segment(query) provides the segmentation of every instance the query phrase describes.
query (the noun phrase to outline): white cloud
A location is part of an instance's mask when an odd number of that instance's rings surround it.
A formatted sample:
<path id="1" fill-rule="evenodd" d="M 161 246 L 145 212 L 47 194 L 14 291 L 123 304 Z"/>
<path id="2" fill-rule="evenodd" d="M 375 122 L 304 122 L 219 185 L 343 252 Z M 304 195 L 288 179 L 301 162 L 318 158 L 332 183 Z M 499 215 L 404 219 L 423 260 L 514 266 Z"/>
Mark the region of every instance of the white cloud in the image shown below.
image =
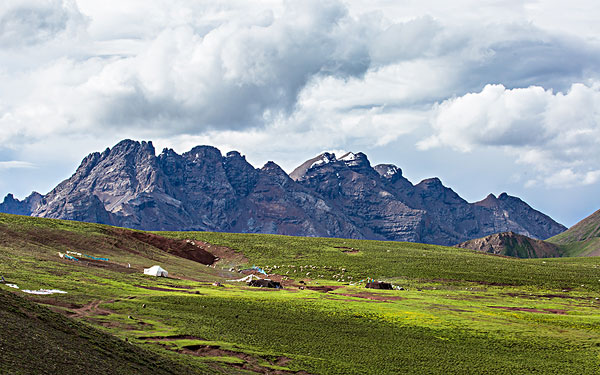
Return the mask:
<path id="1" fill-rule="evenodd" d="M 29 162 L 23 161 L 0 161 L 0 170 L 11 169 L 29 168 L 33 168 L 36 166 L 35 165 Z"/>
<path id="2" fill-rule="evenodd" d="M 75 2 L 67 0 L 45 0 L 41 1 L 27 0 L 4 0 L 0 6 L 0 47 L 9 48 L 27 47 L 46 42 L 65 34 L 72 37 L 80 27 L 85 26 L 86 19 L 79 11 Z"/>
<path id="3" fill-rule="evenodd" d="M 242 151 L 257 165 L 270 158 L 290 169 L 295 163 L 324 149 L 373 150 L 398 144 L 407 155 L 414 150 L 414 138 L 424 137 L 420 147 L 448 146 L 457 150 L 506 149 L 522 166 L 532 167 L 533 173 L 522 178 L 530 186 L 566 184 L 569 176 L 556 171 L 571 170 L 571 179 L 592 185 L 598 183 L 597 158 L 592 151 L 597 145 L 597 120 L 589 111 L 597 105 L 594 82 L 600 82 L 600 26 L 591 11 L 594 1 L 582 1 L 576 8 L 589 11 L 565 11 L 565 5 L 556 1 L 489 1 L 459 0 L 452 2 L 407 0 L 399 4 L 383 0 L 364 1 L 218 0 L 208 2 L 121 0 L 118 5 L 94 0 L 11 0 L 0 3 L 0 156 L 6 160 L 76 160 L 87 151 L 102 149 L 124 138 L 145 139 L 183 151 L 199 142 Z M 403 160 L 402 167 L 420 169 L 419 161 Z M 72 170 L 56 173 L 63 178 Z"/>
<path id="4" fill-rule="evenodd" d="M 535 86 L 522 89 L 507 89 L 501 85 L 487 85 L 482 91 L 447 100 L 437 106 L 432 122 L 434 134 L 418 143 L 421 149 L 445 146 L 464 152 L 477 150 L 483 147 L 503 147 L 508 154 L 516 155 L 519 162 L 530 165 L 540 173 L 545 185 L 568 186 L 595 183 L 600 177 L 598 171 L 594 169 L 600 161 L 600 84 L 589 85 L 575 84 L 565 93 L 558 93 Z"/>

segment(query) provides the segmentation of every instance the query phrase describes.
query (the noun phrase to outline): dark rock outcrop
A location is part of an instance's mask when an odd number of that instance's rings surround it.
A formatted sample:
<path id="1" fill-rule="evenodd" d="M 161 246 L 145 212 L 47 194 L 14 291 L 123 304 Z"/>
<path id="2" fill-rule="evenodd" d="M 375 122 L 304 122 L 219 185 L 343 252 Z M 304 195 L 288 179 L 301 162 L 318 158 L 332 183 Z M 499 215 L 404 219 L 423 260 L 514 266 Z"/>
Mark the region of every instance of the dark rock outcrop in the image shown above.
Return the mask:
<path id="1" fill-rule="evenodd" d="M 157 156 L 152 143 L 125 140 L 101 153 L 92 153 L 84 159 L 74 175 L 43 196 L 36 193 L 21 202 L 8 195 L 0 206 L 0 212 L 103 223 L 144 230 L 201 230 L 279 234 L 407 241 L 449 245 L 499 232 L 510 231 L 538 238 L 550 237 L 567 229 L 547 216 L 533 209 L 521 200 L 503 193 L 497 198 L 492 195 L 478 203 L 468 203 L 435 177 L 414 185 L 403 176 L 400 168 L 390 164 L 383 164 L 373 167 L 364 153 L 348 153 L 338 158 L 334 154 L 324 153 L 304 163 L 288 175 L 275 163 L 269 162 L 259 169 L 253 168 L 240 153 L 233 151 L 224 156 L 212 146 L 198 146 L 181 155 L 167 148 Z"/>
<path id="2" fill-rule="evenodd" d="M 481 238 L 470 240 L 456 245 L 456 247 L 470 249 L 493 254 L 524 258 L 539 258 L 558 257 L 562 255 L 558 246 L 541 240 L 534 239 L 512 232 L 503 232 L 494 234 Z"/>

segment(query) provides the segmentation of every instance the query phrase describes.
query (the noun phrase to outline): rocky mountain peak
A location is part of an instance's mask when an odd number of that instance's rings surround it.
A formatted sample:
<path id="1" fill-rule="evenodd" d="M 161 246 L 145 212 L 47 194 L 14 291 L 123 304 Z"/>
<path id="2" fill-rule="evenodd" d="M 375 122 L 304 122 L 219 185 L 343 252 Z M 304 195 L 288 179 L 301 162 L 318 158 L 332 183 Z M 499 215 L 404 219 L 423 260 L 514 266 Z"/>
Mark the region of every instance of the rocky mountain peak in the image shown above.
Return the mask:
<path id="1" fill-rule="evenodd" d="M 487 197 L 480 201 L 474 203 L 474 205 L 490 208 L 498 207 L 499 202 L 496 196 L 492 193 L 489 193 Z"/>
<path id="2" fill-rule="evenodd" d="M 279 165 L 272 161 L 268 161 L 261 169 L 262 171 L 274 174 L 288 176 L 285 172 Z"/>
<path id="3" fill-rule="evenodd" d="M 440 179 L 436 177 L 425 179 L 415 185 L 416 188 L 424 190 L 440 190 L 445 188 Z"/>
<path id="4" fill-rule="evenodd" d="M 155 157 L 155 149 L 151 141 L 146 142 L 146 141 L 139 142 L 133 140 L 127 139 L 120 142 L 111 149 L 109 149 L 109 157 L 118 157 L 126 155 L 137 154 Z"/>
<path id="5" fill-rule="evenodd" d="M 203 146 L 196 146 L 189 151 L 182 154 L 182 157 L 189 161 L 195 162 L 210 161 L 216 161 L 221 159 L 222 157 L 221 151 L 212 146 L 201 145 Z"/>
<path id="6" fill-rule="evenodd" d="M 402 170 L 396 166 L 392 164 L 379 164 L 374 167 L 374 168 L 377 173 L 382 177 L 389 180 L 393 180 L 397 179 L 402 176 Z"/>
<path id="7" fill-rule="evenodd" d="M 223 163 L 229 182 L 239 195 L 246 196 L 250 193 L 258 181 L 259 173 L 253 166 L 246 161 L 246 158 L 236 151 L 227 152 L 226 158 L 223 158 Z"/>
<path id="8" fill-rule="evenodd" d="M 245 160 L 245 156 L 241 155 L 238 151 L 230 151 L 226 154 L 226 158 L 240 158 Z"/>
<path id="9" fill-rule="evenodd" d="M 277 164 L 272 161 L 268 161 L 261 169 L 262 173 L 268 176 L 278 183 L 279 185 L 283 185 L 287 183 L 292 181 L 286 172 Z"/>
<path id="10" fill-rule="evenodd" d="M 350 168 L 370 168 L 371 166 L 369 161 L 366 155 L 362 152 L 356 153 L 348 152 L 336 160 L 343 162 Z"/>
<path id="11" fill-rule="evenodd" d="M 171 149 L 164 149 L 157 157 L 152 143 L 125 140 L 102 152 L 88 155 L 74 174 L 43 197 L 37 194 L 20 201 L 9 195 L 0 206 L 0 212 L 27 214 L 36 216 L 96 222 L 148 230 L 202 230 L 276 233 L 294 235 L 323 236 L 411 241 L 448 245 L 502 231 L 511 231 L 545 239 L 564 230 L 562 226 L 517 198 L 503 193 L 497 198 L 492 195 L 483 201 L 498 201 L 496 205 L 482 203 L 470 204 L 436 178 L 426 179 L 415 186 L 403 176 L 400 168 L 390 164 L 381 164 L 372 168 L 365 153 L 347 153 L 338 158 L 332 153 L 323 153 L 303 163 L 289 176 L 273 161 L 256 170 L 237 150 L 224 155 L 213 146 L 197 146 L 180 155 Z"/>
<path id="12" fill-rule="evenodd" d="M 289 175 L 293 180 L 298 181 L 306 178 L 308 171 L 315 168 L 335 162 L 336 160 L 335 154 L 327 152 L 325 152 L 313 158 L 306 161 L 299 166 Z"/>
<path id="13" fill-rule="evenodd" d="M 159 155 L 159 157 L 170 157 L 178 154 L 171 148 L 163 148 L 162 152 Z"/>
<path id="14" fill-rule="evenodd" d="M 30 215 L 41 202 L 42 202 L 43 196 L 37 192 L 33 191 L 28 197 L 21 201 L 15 198 L 13 194 L 9 193 L 4 199 L 0 206 L 0 212 L 22 215 Z"/>
<path id="15" fill-rule="evenodd" d="M 12 203 L 17 201 L 12 193 L 8 193 L 5 197 L 3 201 L 3 204 L 12 204 Z"/>
<path id="16" fill-rule="evenodd" d="M 335 154 L 326 152 L 316 157 L 318 158 L 309 166 L 309 170 L 313 168 L 319 167 L 336 161 L 336 157 Z"/>

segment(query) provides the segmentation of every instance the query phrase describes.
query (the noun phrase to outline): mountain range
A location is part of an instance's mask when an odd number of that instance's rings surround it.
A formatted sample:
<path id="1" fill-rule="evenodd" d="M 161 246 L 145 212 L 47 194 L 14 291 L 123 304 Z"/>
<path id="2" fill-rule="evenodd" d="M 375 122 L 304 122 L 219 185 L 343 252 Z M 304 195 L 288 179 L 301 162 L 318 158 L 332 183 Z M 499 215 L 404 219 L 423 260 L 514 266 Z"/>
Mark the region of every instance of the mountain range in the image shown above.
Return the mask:
<path id="1" fill-rule="evenodd" d="M 348 153 L 339 157 L 332 153 L 324 153 L 305 162 L 289 174 L 272 161 L 256 169 L 239 152 L 233 151 L 223 155 L 216 147 L 198 146 L 180 155 L 171 149 L 165 149 L 157 156 L 152 142 L 124 140 L 113 147 L 86 156 L 72 176 L 44 195 L 35 192 L 22 201 L 9 194 L 0 205 L 0 212 L 92 222 L 146 230 L 190 230 L 277 234 L 403 241 L 450 245 L 500 232 L 510 231 L 537 239 L 545 239 L 563 232 L 567 228 L 533 208 L 519 198 L 503 193 L 497 197 L 491 194 L 481 201 L 469 203 L 435 177 L 414 185 L 402 175 L 402 169 L 390 164 L 371 165 L 364 153 Z"/>

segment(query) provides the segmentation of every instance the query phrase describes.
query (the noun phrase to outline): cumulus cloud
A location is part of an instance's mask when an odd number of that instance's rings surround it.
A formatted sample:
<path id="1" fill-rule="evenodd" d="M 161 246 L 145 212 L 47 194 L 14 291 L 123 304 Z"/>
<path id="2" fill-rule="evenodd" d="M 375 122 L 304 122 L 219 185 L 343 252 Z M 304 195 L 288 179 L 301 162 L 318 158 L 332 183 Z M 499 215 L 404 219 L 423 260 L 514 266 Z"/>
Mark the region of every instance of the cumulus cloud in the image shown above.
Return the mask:
<path id="1" fill-rule="evenodd" d="M 589 85 L 575 84 L 565 93 L 548 90 L 535 86 L 519 89 L 507 89 L 501 85 L 487 85 L 482 91 L 447 100 L 438 105 L 432 120 L 433 135 L 421 141 L 418 145 L 421 149 L 445 146 L 464 152 L 477 150 L 483 147 L 502 147 L 510 154 L 517 155 L 518 161 L 531 166 L 541 173 L 539 181 L 530 180 L 527 185 L 531 186 L 538 182 L 542 182 L 548 185 L 565 186 L 596 183 L 600 176 L 599 171 L 595 168 L 600 162 L 600 156 L 597 151 L 600 147 L 600 83 Z"/>
<path id="2" fill-rule="evenodd" d="M 0 4 L 0 47 L 9 48 L 34 45 L 48 41 L 64 33 L 72 32 L 86 22 L 85 18 L 79 11 L 74 1 L 62 0 L 27 1 L 7 0 Z"/>
<path id="3" fill-rule="evenodd" d="M 587 68 L 597 63 L 597 51 L 590 47 L 552 36 L 528 24 L 478 24 L 462 27 L 425 14 L 393 20 L 380 12 L 358 13 L 353 4 L 333 1 L 283 2 L 274 1 L 258 3 L 255 10 L 229 3 L 201 5 L 184 2 L 157 2 L 140 8 L 140 1 L 125 2 L 118 10 L 83 0 L 80 7 L 91 14 L 83 16 L 76 3 L 55 0 L 43 2 L 12 1 L 3 11 L 7 38 L 20 45 L 35 42 L 42 53 L 36 57 L 37 65 L 0 72 L 5 86 L 0 95 L 6 107 L 0 121 L 14 129 L 1 137 L 5 140 L 39 136 L 52 132 L 105 133 L 106 129 L 134 129 L 148 136 L 163 136 L 167 134 L 200 134 L 216 130 L 266 129 L 283 120 L 291 127 L 294 119 L 316 117 L 302 111 L 319 112 L 322 116 L 316 122 L 350 122 L 357 117 L 369 117 L 375 112 L 398 116 L 396 135 L 416 123 L 400 124 L 405 117 L 413 118 L 416 106 L 427 107 L 433 102 L 482 88 L 492 76 L 510 86 L 534 83 L 546 88 L 583 76 Z M 31 54 L 11 48 L 10 55 L 1 56 L 9 65 L 32 64 Z M 362 121 L 363 126 L 354 128 L 355 133 L 370 134 L 368 122 Z M 153 19 L 145 29 L 139 21 L 144 18 Z M 47 131 L 31 131 L 42 123 Z M 63 42 L 69 45 L 70 51 L 57 47 Z M 77 34 L 64 34 L 69 29 L 78 29 Z M 69 25 L 86 26 L 84 30 Z M 30 33 L 19 33 L 21 27 Z"/>
<path id="4" fill-rule="evenodd" d="M 35 154 L 47 156 L 67 143 L 77 143 L 77 160 L 86 149 L 100 149 L 125 137 L 153 139 L 182 151 L 198 142 L 242 150 L 255 160 L 293 153 L 313 153 L 327 148 L 356 150 L 385 146 L 429 132 L 428 121 L 433 120 L 433 134 L 419 144 L 421 148 L 447 146 L 463 151 L 486 147 L 509 147 L 523 165 L 534 165 L 538 175 L 524 178 L 530 184 L 559 184 L 568 179 L 591 184 L 599 182 L 590 153 L 595 126 L 580 126 L 581 121 L 595 122 L 568 112 L 574 106 L 597 105 L 590 95 L 600 80 L 597 69 L 600 60 L 597 34 L 587 31 L 582 38 L 565 32 L 566 25 L 579 23 L 583 16 L 570 20 L 570 13 L 562 16 L 562 30 L 552 29 L 547 8 L 537 11 L 534 3 L 518 1 L 475 3 L 469 0 L 428 3 L 410 0 L 400 6 L 386 1 L 288 1 L 282 0 L 193 2 L 182 0 L 122 0 L 117 7 L 93 0 L 10 0 L 0 4 L 0 152 L 8 153 L 7 159 L 33 160 Z M 406 140 L 402 147 L 413 148 Z"/>

